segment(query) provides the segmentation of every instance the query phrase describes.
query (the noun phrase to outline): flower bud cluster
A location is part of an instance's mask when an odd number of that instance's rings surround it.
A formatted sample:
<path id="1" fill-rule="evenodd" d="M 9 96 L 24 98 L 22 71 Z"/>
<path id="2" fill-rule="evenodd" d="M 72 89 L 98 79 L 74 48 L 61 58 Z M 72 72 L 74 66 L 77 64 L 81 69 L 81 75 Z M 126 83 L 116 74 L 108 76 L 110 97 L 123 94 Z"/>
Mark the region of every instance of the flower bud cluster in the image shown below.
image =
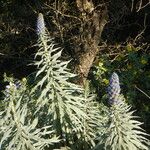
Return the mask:
<path id="1" fill-rule="evenodd" d="M 37 35 L 41 35 L 45 33 L 45 27 L 44 18 L 42 13 L 39 13 L 37 21 Z"/>
<path id="2" fill-rule="evenodd" d="M 120 101 L 120 97 L 119 99 L 120 95 L 120 90 L 121 92 L 120 86 L 119 79 L 118 75 L 114 72 L 111 77 L 109 81 L 108 91 L 109 99 L 109 103 L 112 105 L 118 104 Z"/>
<path id="3" fill-rule="evenodd" d="M 9 85 L 6 86 L 5 93 L 5 94 L 7 98 L 10 94 L 13 89 L 13 91 L 19 89 L 21 86 L 21 82 L 19 81 L 15 81 L 14 83 L 10 82 Z"/>

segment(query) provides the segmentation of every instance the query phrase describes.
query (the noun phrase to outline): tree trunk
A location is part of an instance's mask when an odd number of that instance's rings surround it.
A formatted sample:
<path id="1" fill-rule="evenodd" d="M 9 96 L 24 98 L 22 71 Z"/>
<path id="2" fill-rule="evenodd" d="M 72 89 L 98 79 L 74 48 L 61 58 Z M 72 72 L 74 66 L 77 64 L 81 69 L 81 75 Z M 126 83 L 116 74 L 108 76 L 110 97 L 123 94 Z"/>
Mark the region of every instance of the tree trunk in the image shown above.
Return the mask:
<path id="1" fill-rule="evenodd" d="M 78 44 L 76 47 L 77 51 L 78 63 L 75 67 L 75 70 L 78 75 L 79 75 L 79 79 L 78 81 L 80 85 L 84 85 L 85 82 L 91 67 L 96 56 L 99 51 L 100 50 L 98 45 L 100 44 L 101 40 L 101 34 L 105 25 L 107 22 L 107 9 L 105 4 L 99 7 L 95 8 L 92 0 L 76 0 L 76 3 L 79 10 L 81 14 L 81 17 L 83 21 L 83 24 L 81 28 L 81 34 L 80 38 L 82 45 L 79 46 Z"/>

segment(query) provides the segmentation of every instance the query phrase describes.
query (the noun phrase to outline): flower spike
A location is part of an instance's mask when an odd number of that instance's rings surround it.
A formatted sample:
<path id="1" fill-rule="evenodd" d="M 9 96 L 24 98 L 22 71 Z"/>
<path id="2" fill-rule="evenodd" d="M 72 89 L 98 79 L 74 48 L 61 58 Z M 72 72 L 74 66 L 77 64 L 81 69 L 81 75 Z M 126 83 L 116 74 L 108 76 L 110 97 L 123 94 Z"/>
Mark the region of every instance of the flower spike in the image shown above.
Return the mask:
<path id="1" fill-rule="evenodd" d="M 37 21 L 37 35 L 43 35 L 45 32 L 45 27 L 44 18 L 42 13 L 39 13 Z"/>
<path id="2" fill-rule="evenodd" d="M 108 91 L 109 99 L 109 103 L 112 105 L 118 104 L 120 100 L 120 97 L 119 99 L 120 95 L 120 91 L 121 91 L 120 87 L 119 78 L 117 74 L 117 73 L 114 72 L 111 77 L 109 82 Z"/>

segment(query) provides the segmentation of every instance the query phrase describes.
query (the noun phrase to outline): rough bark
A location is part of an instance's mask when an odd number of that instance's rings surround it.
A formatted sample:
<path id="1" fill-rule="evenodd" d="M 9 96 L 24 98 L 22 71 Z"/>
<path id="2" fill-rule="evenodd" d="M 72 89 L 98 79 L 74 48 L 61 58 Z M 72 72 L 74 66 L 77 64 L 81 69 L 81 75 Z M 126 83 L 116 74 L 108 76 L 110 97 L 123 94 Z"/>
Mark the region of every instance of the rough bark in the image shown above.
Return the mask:
<path id="1" fill-rule="evenodd" d="M 81 28 L 81 34 L 80 38 L 82 45 L 76 47 L 76 48 L 79 53 L 77 53 L 78 61 L 78 63 L 75 68 L 76 73 L 79 75 L 79 79 L 78 81 L 80 85 L 84 85 L 85 82 L 91 67 L 96 56 L 99 51 L 100 50 L 98 45 L 100 44 L 101 40 L 101 34 L 105 25 L 107 22 L 107 8 L 105 4 L 101 6 L 96 8 L 92 0 L 76 0 L 76 3 L 79 10 L 81 14 L 81 18 L 83 19 L 83 25 Z"/>

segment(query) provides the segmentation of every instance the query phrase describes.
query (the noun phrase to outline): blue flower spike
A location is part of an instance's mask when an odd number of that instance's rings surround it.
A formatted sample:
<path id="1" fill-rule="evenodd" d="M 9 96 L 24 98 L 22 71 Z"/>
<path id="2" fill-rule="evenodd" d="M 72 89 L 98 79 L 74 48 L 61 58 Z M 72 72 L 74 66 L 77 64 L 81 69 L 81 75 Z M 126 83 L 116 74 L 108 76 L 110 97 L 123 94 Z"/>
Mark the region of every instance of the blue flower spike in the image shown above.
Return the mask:
<path id="1" fill-rule="evenodd" d="M 120 95 L 120 91 L 121 91 L 120 87 L 119 78 L 117 74 L 117 73 L 114 72 L 111 77 L 109 81 L 108 92 L 109 97 L 109 101 L 110 105 L 115 105 L 119 103 L 120 101 L 120 97 L 119 99 Z"/>
<path id="2" fill-rule="evenodd" d="M 39 13 L 37 21 L 37 35 L 43 35 L 45 32 L 45 27 L 44 18 L 42 13 Z"/>

